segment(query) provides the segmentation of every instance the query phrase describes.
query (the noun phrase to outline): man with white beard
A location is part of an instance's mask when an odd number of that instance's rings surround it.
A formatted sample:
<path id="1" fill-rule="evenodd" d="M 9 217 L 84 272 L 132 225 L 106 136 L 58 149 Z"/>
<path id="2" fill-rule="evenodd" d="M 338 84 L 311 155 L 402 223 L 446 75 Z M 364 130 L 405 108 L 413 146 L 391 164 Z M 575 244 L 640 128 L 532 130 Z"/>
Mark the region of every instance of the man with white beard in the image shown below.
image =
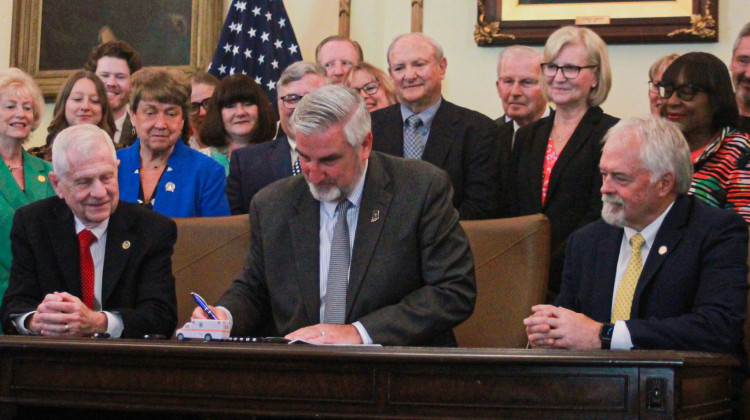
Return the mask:
<path id="1" fill-rule="evenodd" d="M 430 163 L 390 156 L 372 151 L 370 115 L 361 96 L 348 88 L 332 85 L 318 88 L 300 99 L 291 120 L 300 158 L 302 177 L 289 177 L 270 185 L 256 194 L 250 204 L 251 243 L 242 275 L 219 300 L 213 311 L 220 319 L 233 319 L 232 335 L 272 335 L 327 344 L 359 344 L 456 346 L 452 330 L 473 312 L 476 294 L 473 259 L 467 238 L 459 223 L 458 211 L 453 207 L 451 184 L 446 173 Z M 207 318 L 204 310 L 196 308 L 193 318 Z"/>
<path id="2" fill-rule="evenodd" d="M 662 118 L 649 116 L 619 121 L 605 136 L 600 168 L 602 176 L 603 218 L 576 231 L 569 239 L 560 293 L 553 305 L 536 305 L 524 323 L 531 346 L 541 348 L 595 349 L 658 349 L 691 350 L 734 354 L 742 364 L 733 377 L 734 390 L 738 390 L 745 378 L 747 359 L 742 341 L 747 299 L 747 272 L 748 230 L 742 218 L 729 210 L 711 207 L 692 196 L 686 196 L 692 177 L 692 165 L 688 146 L 678 127 Z"/>

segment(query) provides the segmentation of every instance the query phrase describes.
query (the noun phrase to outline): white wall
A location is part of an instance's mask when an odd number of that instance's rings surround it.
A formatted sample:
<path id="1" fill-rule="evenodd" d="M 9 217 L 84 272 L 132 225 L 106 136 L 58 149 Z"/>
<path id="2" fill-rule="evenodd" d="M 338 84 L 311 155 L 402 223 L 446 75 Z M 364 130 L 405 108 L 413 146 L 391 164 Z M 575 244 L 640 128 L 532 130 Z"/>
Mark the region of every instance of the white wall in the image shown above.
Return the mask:
<path id="1" fill-rule="evenodd" d="M 444 86 L 444 96 L 450 101 L 482 112 L 493 118 L 503 113 L 494 86 L 496 57 L 501 47 L 478 47 L 473 40 L 474 25 L 477 17 L 476 0 L 424 0 L 424 32 L 438 40 L 444 48 L 449 65 Z M 619 117 L 648 113 L 647 86 L 647 70 L 653 61 L 671 52 L 705 51 L 716 55 L 728 63 L 731 56 L 732 43 L 741 26 L 750 19 L 750 0 L 720 0 L 719 5 L 719 43 L 636 45 L 612 45 L 609 50 L 613 68 L 613 87 L 609 97 L 603 106 L 606 112 Z M 351 36 L 362 44 L 366 60 L 382 68 L 386 67 L 386 50 L 391 40 L 397 35 L 409 31 L 411 0 L 352 0 Z M 304 58 L 314 60 L 314 49 L 319 40 L 338 31 L 338 0 L 284 0 Z M 0 0 L 0 68 L 8 67 L 10 55 L 12 0 Z M 34 145 L 43 142 L 48 122 L 51 118 L 52 105 L 48 104 L 45 119 L 29 144 Z M 223 0 L 226 8 L 231 4 L 231 0 Z"/>

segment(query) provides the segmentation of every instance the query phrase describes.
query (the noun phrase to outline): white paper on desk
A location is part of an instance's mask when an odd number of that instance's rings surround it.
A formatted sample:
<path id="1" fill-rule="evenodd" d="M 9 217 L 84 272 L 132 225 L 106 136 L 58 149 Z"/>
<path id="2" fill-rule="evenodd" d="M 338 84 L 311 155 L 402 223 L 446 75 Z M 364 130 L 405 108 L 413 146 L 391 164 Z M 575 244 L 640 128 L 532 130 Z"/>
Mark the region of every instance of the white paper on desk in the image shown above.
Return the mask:
<path id="1" fill-rule="evenodd" d="M 348 347 L 348 346 L 355 347 L 383 347 L 379 344 L 327 344 L 301 339 L 296 339 L 289 342 L 288 344 L 307 344 L 317 346 L 332 346 L 343 347 L 341 346 Z"/>

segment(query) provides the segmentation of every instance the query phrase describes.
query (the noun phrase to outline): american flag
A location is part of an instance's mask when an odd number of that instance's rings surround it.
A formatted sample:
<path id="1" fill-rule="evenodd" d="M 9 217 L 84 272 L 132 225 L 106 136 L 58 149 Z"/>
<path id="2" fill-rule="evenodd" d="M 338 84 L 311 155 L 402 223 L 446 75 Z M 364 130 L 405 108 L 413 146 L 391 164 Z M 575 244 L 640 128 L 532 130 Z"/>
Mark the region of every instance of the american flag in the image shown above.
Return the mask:
<path id="1" fill-rule="evenodd" d="M 276 83 L 284 69 L 289 65 L 302 59 L 297 41 L 282 0 L 233 0 L 227 15 L 213 59 L 207 71 L 219 78 L 238 73 L 250 75 L 266 92 L 272 104 L 276 107 Z"/>

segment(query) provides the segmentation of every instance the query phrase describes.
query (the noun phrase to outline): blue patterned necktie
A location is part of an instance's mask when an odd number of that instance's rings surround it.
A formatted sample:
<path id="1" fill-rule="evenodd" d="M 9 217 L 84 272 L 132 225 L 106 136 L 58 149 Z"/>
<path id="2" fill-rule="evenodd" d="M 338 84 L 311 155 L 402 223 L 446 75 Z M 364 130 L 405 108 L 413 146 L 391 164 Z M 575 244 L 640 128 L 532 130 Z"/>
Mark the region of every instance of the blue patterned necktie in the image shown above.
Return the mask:
<path id="1" fill-rule="evenodd" d="M 300 175 L 301 173 L 301 169 L 300 164 L 299 157 L 298 155 L 293 165 L 292 166 L 293 175 Z"/>
<path id="2" fill-rule="evenodd" d="M 348 225 L 346 215 L 350 204 L 349 200 L 345 199 L 338 204 L 336 209 L 338 216 L 334 227 L 331 245 L 329 268 L 326 289 L 323 323 L 332 324 L 344 324 L 345 320 L 346 300 L 346 295 L 350 262 L 350 242 Z"/>
<path id="3" fill-rule="evenodd" d="M 424 147 L 419 130 L 423 123 L 419 116 L 415 114 L 407 118 L 406 123 L 406 128 L 404 134 L 404 158 L 421 159 L 424 149 Z"/>

